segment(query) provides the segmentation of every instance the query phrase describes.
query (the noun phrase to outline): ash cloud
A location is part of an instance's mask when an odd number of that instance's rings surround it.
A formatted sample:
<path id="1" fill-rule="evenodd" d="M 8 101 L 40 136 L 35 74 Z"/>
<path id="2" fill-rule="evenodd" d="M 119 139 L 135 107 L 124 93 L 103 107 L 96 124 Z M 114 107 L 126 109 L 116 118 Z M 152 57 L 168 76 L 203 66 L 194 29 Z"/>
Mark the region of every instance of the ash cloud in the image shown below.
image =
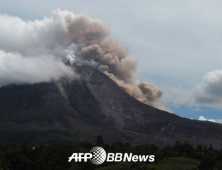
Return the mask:
<path id="1" fill-rule="evenodd" d="M 42 20 L 24 21 L 20 18 L 4 15 L 0 15 L 0 66 L 0 79 L 1 83 L 0 86 L 12 83 L 35 83 L 45 81 L 49 81 L 53 79 L 58 79 L 63 76 L 75 77 L 75 72 L 68 67 L 62 62 L 69 60 L 73 63 L 74 61 L 82 62 L 86 64 L 90 63 L 106 74 L 116 82 L 121 87 L 134 97 L 143 102 L 158 108 L 165 109 L 158 103 L 158 99 L 162 96 L 162 91 L 151 84 L 146 82 L 137 83 L 136 70 L 138 64 L 137 60 L 128 56 L 129 52 L 125 46 L 111 38 L 109 29 L 102 21 L 90 18 L 90 17 L 84 14 L 76 15 L 68 11 L 62 11 L 58 9 L 52 13 L 51 17 L 46 17 Z"/>
<path id="2" fill-rule="evenodd" d="M 95 61 L 99 64 L 98 69 L 103 72 L 116 82 L 120 87 L 139 100 L 145 103 L 153 106 L 162 110 L 166 110 L 162 105 L 158 103 L 158 99 L 162 96 L 162 91 L 151 84 L 146 82 L 141 82 L 137 84 L 136 74 L 136 70 L 138 63 L 136 59 L 128 57 L 128 53 L 127 48 L 117 42 L 114 41 L 109 38 L 97 44 L 93 44 L 88 46 L 81 49 L 81 56 L 86 60 L 91 61 Z"/>

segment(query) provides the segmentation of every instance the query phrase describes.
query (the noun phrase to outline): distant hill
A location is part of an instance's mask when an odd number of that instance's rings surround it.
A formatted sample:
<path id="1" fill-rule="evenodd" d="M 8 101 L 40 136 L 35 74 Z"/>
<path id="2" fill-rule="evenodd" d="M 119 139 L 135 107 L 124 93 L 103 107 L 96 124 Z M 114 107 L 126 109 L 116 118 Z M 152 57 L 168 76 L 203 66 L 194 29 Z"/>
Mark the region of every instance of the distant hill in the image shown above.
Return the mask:
<path id="1" fill-rule="evenodd" d="M 112 142 L 116 141 L 123 142 L 129 142 L 133 144 L 138 144 L 151 143 L 162 146 L 174 143 L 176 140 L 185 141 L 185 140 L 194 145 L 201 144 L 209 146 L 211 144 L 216 148 L 221 147 L 222 135 L 222 125 L 210 122 L 206 122 L 182 118 L 174 114 L 159 110 L 140 102 L 126 92 L 107 76 L 95 68 L 88 66 L 72 66 L 75 71 L 79 73 L 80 78 L 76 80 L 69 80 L 65 78 L 55 82 L 29 85 L 9 85 L 0 88 L 0 143 L 20 142 L 35 143 L 50 143 L 56 141 L 65 141 L 78 142 L 86 140 L 93 141 L 97 135 L 101 135 L 106 142 Z"/>

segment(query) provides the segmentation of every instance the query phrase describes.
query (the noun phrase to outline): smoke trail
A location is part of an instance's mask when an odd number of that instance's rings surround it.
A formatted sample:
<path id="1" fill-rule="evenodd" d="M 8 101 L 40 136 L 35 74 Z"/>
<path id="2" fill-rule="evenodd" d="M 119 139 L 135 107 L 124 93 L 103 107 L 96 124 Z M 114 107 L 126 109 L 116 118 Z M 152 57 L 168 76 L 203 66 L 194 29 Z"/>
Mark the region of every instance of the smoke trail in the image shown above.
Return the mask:
<path id="1" fill-rule="evenodd" d="M 73 63 L 76 59 L 85 63 L 93 62 L 97 63 L 97 67 L 111 78 L 121 87 L 133 96 L 143 102 L 156 107 L 161 108 L 157 100 L 162 96 L 162 91 L 159 89 L 148 83 L 144 82 L 137 84 L 136 69 L 138 64 L 136 59 L 128 57 L 128 50 L 125 46 L 111 38 L 109 29 L 102 21 L 93 19 L 88 16 L 83 14 L 75 15 L 71 12 L 67 11 L 62 11 L 58 9 L 52 13 L 51 17 L 45 18 L 41 20 L 29 21 L 23 21 L 22 19 L 5 15 L 0 15 L 0 52 L 0 79 L 3 84 L 28 82 L 29 83 L 34 83 L 44 81 L 49 81 L 52 79 L 57 79 L 65 75 L 74 76 L 72 71 L 61 62 L 69 60 Z M 46 71 L 47 67 L 51 68 Z"/>

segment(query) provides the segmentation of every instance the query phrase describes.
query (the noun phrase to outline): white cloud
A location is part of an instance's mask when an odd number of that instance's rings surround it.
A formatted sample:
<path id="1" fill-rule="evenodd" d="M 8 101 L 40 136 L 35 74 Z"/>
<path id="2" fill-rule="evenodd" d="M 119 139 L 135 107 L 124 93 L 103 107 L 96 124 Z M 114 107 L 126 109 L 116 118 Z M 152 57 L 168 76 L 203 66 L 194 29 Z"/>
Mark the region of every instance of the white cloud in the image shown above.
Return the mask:
<path id="1" fill-rule="evenodd" d="M 199 119 L 197 120 L 206 121 L 208 120 L 203 116 L 199 116 Z"/>
<path id="2" fill-rule="evenodd" d="M 62 61 L 57 58 L 53 56 L 47 56 L 29 57 L 25 57 L 18 53 L 7 53 L 1 50 L 0 51 L 0 87 L 4 85 L 10 84 L 13 83 L 31 83 L 44 82 L 48 82 L 52 80 L 56 80 L 62 76 L 75 77 L 74 72 L 71 68 L 67 67 Z"/>
<path id="3" fill-rule="evenodd" d="M 205 106 L 217 108 L 222 109 L 222 70 L 216 70 L 210 72 L 205 75 L 203 80 L 202 83 L 198 84 L 191 89 L 176 88 L 171 88 L 164 91 L 168 91 L 166 92 L 164 97 L 162 101 L 162 102 L 166 104 L 166 105 L 170 103 L 176 106 L 186 105 L 187 106 L 197 106 L 197 107 L 201 106 Z"/>
<path id="4" fill-rule="evenodd" d="M 79 50 L 83 47 L 101 40 L 109 34 L 109 28 L 99 20 L 94 20 L 83 14 L 79 15 L 75 15 L 71 12 L 67 11 L 62 11 L 58 9 L 58 10 L 52 12 L 51 17 L 46 17 L 41 20 L 25 21 L 17 17 L 5 15 L 0 15 L 0 87 L 12 83 L 35 83 L 49 81 L 53 79 L 58 79 L 63 76 L 75 77 L 74 71 L 67 67 L 64 63 L 69 60 L 73 63 L 79 55 Z"/>
<path id="5" fill-rule="evenodd" d="M 222 124 L 222 119 L 215 119 L 217 123 L 218 123 Z"/>
<path id="6" fill-rule="evenodd" d="M 222 70 L 216 70 L 206 74 L 202 83 L 196 86 L 194 90 L 194 96 L 197 103 L 204 104 L 220 105 L 221 107 L 222 99 Z"/>
<path id="7" fill-rule="evenodd" d="M 215 124 L 216 120 L 214 119 L 207 119 L 203 116 L 199 116 L 199 119 L 197 120 L 203 121 L 207 121 L 214 122 Z"/>
<path id="8" fill-rule="evenodd" d="M 214 119 L 208 119 L 208 121 L 212 122 L 216 122 L 216 120 Z"/>

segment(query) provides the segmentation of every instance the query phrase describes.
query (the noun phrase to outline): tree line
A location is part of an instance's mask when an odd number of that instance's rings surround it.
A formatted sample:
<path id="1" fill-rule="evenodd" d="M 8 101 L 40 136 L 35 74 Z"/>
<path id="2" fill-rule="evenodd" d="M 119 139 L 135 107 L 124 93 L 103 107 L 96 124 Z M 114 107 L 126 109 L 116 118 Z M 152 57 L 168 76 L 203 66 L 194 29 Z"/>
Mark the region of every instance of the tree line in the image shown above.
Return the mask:
<path id="1" fill-rule="evenodd" d="M 61 142 L 49 144 L 29 145 L 31 144 L 8 144 L 0 145 L 0 170 L 110 170 L 114 169 L 119 170 L 123 169 L 136 170 L 159 170 L 158 167 L 164 167 L 164 163 L 171 158 L 186 158 L 186 160 L 193 159 L 191 160 L 196 160 L 198 164 L 197 169 L 202 170 L 222 170 L 222 150 L 217 150 L 212 148 L 212 145 L 208 147 L 200 145 L 196 147 L 194 147 L 187 142 L 176 141 L 173 146 L 167 146 L 163 148 L 160 148 L 154 145 L 148 145 L 150 144 L 134 146 L 128 143 L 122 143 L 118 142 L 110 144 L 104 143 L 101 136 L 98 136 L 95 143 L 93 144 L 87 141 L 79 143 L 67 143 Z M 77 163 L 73 162 L 69 163 L 68 158 L 74 153 L 85 153 L 89 151 L 93 146 L 100 146 L 104 148 L 107 152 L 118 153 L 132 153 L 136 155 L 155 155 L 155 163 L 146 162 L 148 163 L 135 163 L 129 162 L 124 164 L 118 163 L 105 163 L 101 165 L 94 165 L 90 162 L 84 163 L 85 162 Z M 184 168 L 187 164 L 184 160 Z M 169 167 L 170 165 L 166 165 Z M 193 170 L 196 168 L 192 168 Z"/>

